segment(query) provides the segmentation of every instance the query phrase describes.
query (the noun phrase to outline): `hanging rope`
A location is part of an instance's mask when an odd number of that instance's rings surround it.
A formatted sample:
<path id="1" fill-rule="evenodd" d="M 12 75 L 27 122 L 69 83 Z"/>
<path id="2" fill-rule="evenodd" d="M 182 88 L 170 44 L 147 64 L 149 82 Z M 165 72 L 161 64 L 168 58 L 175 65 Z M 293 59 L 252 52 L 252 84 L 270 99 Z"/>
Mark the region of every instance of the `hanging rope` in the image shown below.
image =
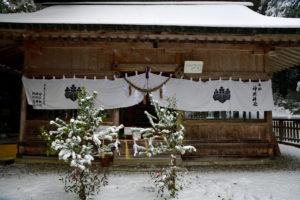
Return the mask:
<path id="1" fill-rule="evenodd" d="M 155 87 L 151 89 L 144 89 L 137 86 L 132 83 L 125 77 L 124 76 L 124 80 L 132 87 L 141 92 L 145 93 L 149 93 L 155 91 L 159 89 L 171 79 L 171 77 L 169 77 L 162 83 L 156 87 Z"/>

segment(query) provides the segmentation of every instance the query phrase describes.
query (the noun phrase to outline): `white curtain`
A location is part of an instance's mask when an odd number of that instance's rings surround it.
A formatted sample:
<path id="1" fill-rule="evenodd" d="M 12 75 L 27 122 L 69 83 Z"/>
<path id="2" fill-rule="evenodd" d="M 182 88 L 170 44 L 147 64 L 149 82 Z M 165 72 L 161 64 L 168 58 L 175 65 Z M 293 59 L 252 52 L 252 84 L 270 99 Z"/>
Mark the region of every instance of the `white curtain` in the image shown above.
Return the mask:
<path id="1" fill-rule="evenodd" d="M 272 94 L 271 81 L 257 82 L 247 82 L 227 80 L 218 80 L 202 82 L 172 78 L 163 86 L 163 98 L 161 99 L 159 90 L 152 92 L 153 97 L 162 107 L 167 105 L 166 97 L 175 97 L 177 101 L 177 109 L 185 111 L 271 111 L 274 107 Z M 82 86 L 86 87 L 88 93 L 92 94 L 92 91 L 97 91 L 98 95 L 96 105 L 103 105 L 105 109 L 112 109 L 132 106 L 141 102 L 145 94 L 131 87 L 133 92 L 129 96 L 129 84 L 122 78 L 118 78 L 114 80 L 100 79 L 94 80 L 77 78 L 55 79 L 46 80 L 40 79 L 29 79 L 23 76 L 22 80 L 25 88 L 28 104 L 32 105 L 36 109 L 77 109 L 76 95 L 78 91 Z M 130 83 L 142 89 L 151 89 L 160 85 L 168 79 L 168 77 L 158 75 L 150 73 L 147 80 L 144 72 L 143 74 L 127 77 Z"/>
<path id="2" fill-rule="evenodd" d="M 198 82 L 180 79 L 170 79 L 164 86 L 164 91 L 163 99 L 160 99 L 159 91 L 153 92 L 154 99 L 162 106 L 166 106 L 167 104 L 166 97 L 175 97 L 177 101 L 177 106 L 179 110 L 190 111 L 261 111 L 271 111 L 274 107 L 272 92 L 271 81 L 257 82 L 247 82 L 227 80 L 218 80 L 203 82 Z M 230 91 L 230 98 L 223 102 L 218 101 L 213 98 L 215 91 L 220 94 L 221 86 L 226 92 L 226 90 Z"/>

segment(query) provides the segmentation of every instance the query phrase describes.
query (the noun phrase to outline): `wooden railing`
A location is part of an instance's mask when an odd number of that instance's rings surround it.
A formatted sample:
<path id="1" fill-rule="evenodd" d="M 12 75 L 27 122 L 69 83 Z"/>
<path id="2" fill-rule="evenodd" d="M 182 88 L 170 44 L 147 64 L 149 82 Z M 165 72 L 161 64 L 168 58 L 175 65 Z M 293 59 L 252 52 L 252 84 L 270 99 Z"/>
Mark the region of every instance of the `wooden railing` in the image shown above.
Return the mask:
<path id="1" fill-rule="evenodd" d="M 300 144 L 300 119 L 273 119 L 273 130 L 277 138 L 278 142 L 288 143 L 295 144 Z"/>

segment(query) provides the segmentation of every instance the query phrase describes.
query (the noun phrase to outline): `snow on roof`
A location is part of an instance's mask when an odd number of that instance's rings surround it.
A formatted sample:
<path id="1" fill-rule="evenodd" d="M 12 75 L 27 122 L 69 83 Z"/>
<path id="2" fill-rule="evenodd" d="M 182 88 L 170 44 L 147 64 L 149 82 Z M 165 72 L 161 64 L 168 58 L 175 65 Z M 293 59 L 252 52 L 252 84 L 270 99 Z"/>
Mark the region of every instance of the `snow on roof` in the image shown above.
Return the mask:
<path id="1" fill-rule="evenodd" d="M 35 23 L 42 24 L 89 24 L 132 25 L 149 25 L 172 26 L 216 27 L 229 27 L 252 28 L 300 28 L 300 19 L 284 18 L 263 16 L 253 11 L 246 6 L 249 4 L 235 3 L 203 3 L 194 3 L 187 4 L 116 4 L 86 5 L 54 5 L 33 13 L 0 14 L 0 23 L 27 23 L 31 24 Z"/>
<path id="2" fill-rule="evenodd" d="M 41 4 L 46 5 L 44 4 L 49 5 L 212 5 L 229 4 L 249 6 L 253 6 L 253 3 L 251 2 L 240 2 L 212 1 L 163 1 L 147 2 L 143 1 L 137 2 L 131 1 L 133 2 L 124 2 L 120 1 L 122 2 L 45 2 Z"/>

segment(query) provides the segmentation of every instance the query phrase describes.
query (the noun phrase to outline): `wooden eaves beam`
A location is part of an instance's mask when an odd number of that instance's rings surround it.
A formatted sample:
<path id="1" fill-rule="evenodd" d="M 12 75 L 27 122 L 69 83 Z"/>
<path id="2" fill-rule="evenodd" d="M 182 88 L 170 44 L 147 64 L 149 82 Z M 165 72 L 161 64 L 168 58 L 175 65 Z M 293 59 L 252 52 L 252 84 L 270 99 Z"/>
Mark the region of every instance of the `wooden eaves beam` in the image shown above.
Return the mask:
<path id="1" fill-rule="evenodd" d="M 282 52 L 281 53 L 279 57 L 281 59 L 286 60 L 290 62 L 292 62 L 296 64 L 300 64 L 300 57 L 296 58 L 290 55 L 287 55 Z"/>
<path id="2" fill-rule="evenodd" d="M 163 32 L 157 33 L 153 32 L 133 31 L 95 31 L 57 30 L 52 31 L 48 30 L 37 30 L 7 29 L 0 29 L 0 38 L 6 38 L 18 40 L 21 39 L 58 40 L 56 39 L 75 40 L 84 40 L 88 41 L 99 40 L 112 40 L 116 41 L 123 40 L 131 40 L 138 41 L 142 40 L 161 41 L 191 42 L 219 42 L 242 43 L 250 43 L 263 42 L 271 44 L 279 42 L 284 43 L 289 46 L 289 43 L 300 43 L 300 34 L 256 34 L 252 35 L 242 34 L 232 34 L 228 33 L 218 34 L 196 33 L 192 34 L 182 33 L 177 33 Z"/>
<path id="3" fill-rule="evenodd" d="M 289 67 L 294 65 L 294 63 L 292 63 L 278 59 L 279 58 L 273 58 L 271 62 L 272 63 L 277 63 L 284 67 Z"/>
<path id="4" fill-rule="evenodd" d="M 292 53 L 287 52 L 289 51 L 283 50 L 285 51 L 281 51 L 281 55 L 289 58 L 292 60 L 296 60 L 295 61 L 300 63 L 300 52 L 299 55 Z"/>
<path id="5" fill-rule="evenodd" d="M 162 72 L 173 73 L 181 66 L 178 64 L 116 64 L 116 70 L 122 72 L 132 72 L 136 71 L 141 72 L 145 72 L 146 67 L 150 67 L 151 68 L 151 72 Z"/>
<path id="6" fill-rule="evenodd" d="M 289 63 L 291 64 L 296 63 L 296 64 L 300 62 L 300 56 L 299 58 L 295 58 L 292 56 L 283 54 L 282 52 L 279 52 L 275 54 L 271 54 L 270 56 L 271 60 L 275 60 L 276 61 L 278 60 L 284 62 Z"/>

